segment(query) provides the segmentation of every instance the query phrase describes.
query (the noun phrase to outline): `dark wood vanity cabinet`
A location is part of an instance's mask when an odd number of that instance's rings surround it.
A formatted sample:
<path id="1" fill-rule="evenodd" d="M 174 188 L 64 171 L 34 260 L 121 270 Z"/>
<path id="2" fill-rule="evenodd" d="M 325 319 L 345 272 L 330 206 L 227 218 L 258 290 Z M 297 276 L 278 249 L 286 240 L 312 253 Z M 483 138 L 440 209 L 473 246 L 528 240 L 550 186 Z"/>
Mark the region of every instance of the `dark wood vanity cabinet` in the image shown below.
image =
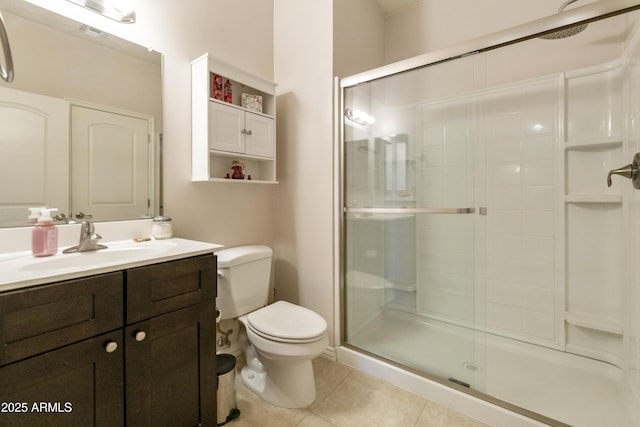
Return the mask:
<path id="1" fill-rule="evenodd" d="M 69 281 L 0 293 L 0 426 L 170 426 L 216 426 L 215 291 L 216 287 L 216 263 L 214 255 L 204 255 Z M 140 316 L 135 304 L 146 307 Z"/>
<path id="2" fill-rule="evenodd" d="M 124 410 L 123 357 L 123 333 L 121 329 L 112 332 L 20 361 L 0 368 L 0 425 L 7 427 L 43 426 L 52 427 L 85 426 L 122 426 Z"/>
<path id="3" fill-rule="evenodd" d="M 127 325 L 125 329 L 126 426 L 216 426 L 216 390 L 217 374 L 216 369 L 215 320 L 216 263 L 214 256 L 205 256 L 127 270 Z"/>

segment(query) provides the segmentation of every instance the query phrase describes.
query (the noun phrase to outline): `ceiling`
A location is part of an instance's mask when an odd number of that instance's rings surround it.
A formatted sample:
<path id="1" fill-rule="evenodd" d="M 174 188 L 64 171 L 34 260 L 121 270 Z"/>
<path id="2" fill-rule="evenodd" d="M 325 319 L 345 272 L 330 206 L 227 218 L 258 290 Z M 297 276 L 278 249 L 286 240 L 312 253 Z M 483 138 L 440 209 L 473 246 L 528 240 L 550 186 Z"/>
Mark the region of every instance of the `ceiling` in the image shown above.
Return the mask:
<path id="1" fill-rule="evenodd" d="M 387 14 L 391 14 L 408 5 L 422 1 L 423 0 L 375 0 L 380 6 L 383 11 Z"/>

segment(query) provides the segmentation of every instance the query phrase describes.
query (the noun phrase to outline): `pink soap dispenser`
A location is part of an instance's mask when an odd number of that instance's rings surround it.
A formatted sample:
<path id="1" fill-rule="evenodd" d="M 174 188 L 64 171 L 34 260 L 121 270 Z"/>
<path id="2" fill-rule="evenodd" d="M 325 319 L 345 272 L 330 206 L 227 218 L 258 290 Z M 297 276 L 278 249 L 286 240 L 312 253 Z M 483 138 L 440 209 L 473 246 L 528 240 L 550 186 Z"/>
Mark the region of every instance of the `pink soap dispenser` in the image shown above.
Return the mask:
<path id="1" fill-rule="evenodd" d="M 53 223 L 51 216 L 51 211 L 58 211 L 54 208 L 42 208 L 40 211 L 40 216 L 38 219 L 32 232 L 32 252 L 33 256 L 40 257 L 50 256 L 56 254 L 58 249 L 58 231 L 56 227 Z"/>

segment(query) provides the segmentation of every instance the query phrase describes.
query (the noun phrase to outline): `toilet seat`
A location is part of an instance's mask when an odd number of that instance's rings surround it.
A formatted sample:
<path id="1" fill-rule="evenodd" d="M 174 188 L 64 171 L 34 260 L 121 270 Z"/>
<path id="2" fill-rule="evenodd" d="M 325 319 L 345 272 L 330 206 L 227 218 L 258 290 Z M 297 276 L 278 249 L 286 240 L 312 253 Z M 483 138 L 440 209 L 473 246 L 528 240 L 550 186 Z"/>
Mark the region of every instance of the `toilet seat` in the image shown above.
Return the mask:
<path id="1" fill-rule="evenodd" d="M 324 337 L 327 327 L 327 323 L 321 316 L 309 309 L 283 301 L 279 301 L 248 314 L 246 324 L 254 333 L 266 339 L 279 342 L 294 343 L 303 343 L 314 342 Z"/>

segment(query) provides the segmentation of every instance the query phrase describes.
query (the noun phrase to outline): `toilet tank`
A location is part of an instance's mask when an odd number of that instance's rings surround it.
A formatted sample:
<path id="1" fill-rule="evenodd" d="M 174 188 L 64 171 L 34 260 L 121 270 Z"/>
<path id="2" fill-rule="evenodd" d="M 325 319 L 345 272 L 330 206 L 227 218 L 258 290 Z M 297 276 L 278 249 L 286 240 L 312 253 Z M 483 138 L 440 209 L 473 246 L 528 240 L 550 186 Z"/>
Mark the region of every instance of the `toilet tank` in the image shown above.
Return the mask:
<path id="1" fill-rule="evenodd" d="M 255 246 L 243 246 L 220 250 L 216 252 L 218 267 L 218 283 L 217 306 L 221 313 L 221 319 L 231 319 L 248 313 L 267 305 L 271 271 L 272 249 L 266 246 L 253 245 Z"/>

